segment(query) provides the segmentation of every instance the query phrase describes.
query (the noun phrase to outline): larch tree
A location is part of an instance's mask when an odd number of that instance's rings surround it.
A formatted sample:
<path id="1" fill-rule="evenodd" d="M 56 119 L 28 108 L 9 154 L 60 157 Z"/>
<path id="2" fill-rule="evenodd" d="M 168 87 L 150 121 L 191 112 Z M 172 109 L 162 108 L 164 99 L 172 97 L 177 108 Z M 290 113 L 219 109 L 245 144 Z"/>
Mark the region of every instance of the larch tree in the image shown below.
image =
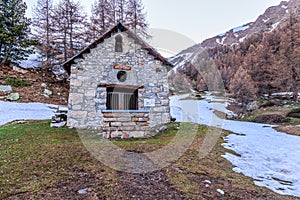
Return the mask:
<path id="1" fill-rule="evenodd" d="M 287 78 L 286 82 L 287 82 L 291 85 L 290 88 L 293 93 L 293 99 L 294 101 L 298 101 L 299 84 L 300 80 L 300 56 L 299 58 L 300 50 L 300 31 L 299 20 L 297 16 L 291 12 L 289 22 L 286 27 L 281 36 L 281 55 L 280 64 L 283 67 L 285 76 Z"/>
<path id="2" fill-rule="evenodd" d="M 242 105 L 244 108 L 247 104 L 248 103 L 256 99 L 257 95 L 257 90 L 258 92 L 256 85 L 249 74 L 247 70 L 240 66 L 233 78 L 229 86 L 229 89 L 230 91 L 239 102 L 243 104 Z"/>
<path id="3" fill-rule="evenodd" d="M 127 5 L 126 20 L 125 25 L 135 32 L 139 35 L 143 37 L 150 37 L 148 33 L 147 32 L 148 24 L 146 20 L 146 13 L 144 12 L 144 8 L 141 0 L 128 0 Z"/>
<path id="4" fill-rule="evenodd" d="M 57 5 L 54 10 L 53 23 L 55 23 L 55 30 L 54 39 L 55 41 L 57 54 L 62 54 L 64 62 L 71 57 L 84 47 L 86 43 L 86 37 L 87 20 L 86 22 L 87 16 L 83 11 L 83 7 L 81 6 L 79 2 L 75 2 L 71 0 L 64 0 Z"/>
<path id="5" fill-rule="evenodd" d="M 18 64 L 18 61 L 26 59 L 26 58 L 31 51 L 28 48 L 32 43 L 29 37 L 30 30 L 29 28 L 30 24 L 30 20 L 25 15 L 26 10 L 27 8 L 26 3 L 21 0 L 1 0 L 0 3 L 0 63 L 1 65 L 5 64 L 9 65 L 10 64 Z"/>
<path id="6" fill-rule="evenodd" d="M 89 40 L 91 40 L 95 39 L 106 32 L 110 27 L 114 25 L 115 21 L 115 7 L 114 3 L 108 0 L 96 0 L 92 6 L 92 14 L 90 20 L 90 25 L 89 36 Z"/>
<path id="7" fill-rule="evenodd" d="M 128 7 L 127 8 L 128 3 L 128 0 L 112 0 L 114 7 L 114 13 L 115 19 L 114 21 L 115 23 L 122 22 L 120 23 L 125 24 L 126 20 L 126 16 Z"/>
<path id="8" fill-rule="evenodd" d="M 33 31 L 34 39 L 38 41 L 38 47 L 46 57 L 46 62 L 50 64 L 50 59 L 53 55 L 53 38 L 54 30 L 53 15 L 53 4 L 52 0 L 38 0 L 36 6 L 34 7 L 33 14 Z"/>

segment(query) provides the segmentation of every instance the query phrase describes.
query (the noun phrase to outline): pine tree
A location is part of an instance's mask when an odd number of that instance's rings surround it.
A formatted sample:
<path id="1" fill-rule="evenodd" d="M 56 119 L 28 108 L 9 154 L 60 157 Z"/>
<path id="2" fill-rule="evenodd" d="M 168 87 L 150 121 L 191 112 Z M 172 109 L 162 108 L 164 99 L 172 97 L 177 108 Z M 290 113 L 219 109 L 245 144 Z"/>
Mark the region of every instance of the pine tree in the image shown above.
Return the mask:
<path id="1" fill-rule="evenodd" d="M 53 28 L 54 24 L 52 23 L 53 19 L 52 20 L 53 14 L 53 4 L 52 0 L 38 0 L 36 5 L 33 11 L 33 33 L 34 37 L 38 42 L 38 46 L 39 48 L 46 57 L 48 64 L 50 61 L 50 57 L 54 56 L 53 55 L 53 46 L 51 45 L 53 42 Z"/>
<path id="2" fill-rule="evenodd" d="M 62 54 L 64 62 L 71 57 L 84 47 L 86 43 L 87 33 L 86 27 L 87 27 L 86 15 L 83 11 L 83 9 L 79 2 L 75 2 L 71 0 L 64 0 L 59 3 L 54 9 L 53 23 L 55 23 L 54 38 L 57 54 Z"/>
<path id="3" fill-rule="evenodd" d="M 151 37 L 147 33 L 148 24 L 146 20 L 146 14 L 145 14 L 143 5 L 141 0 L 128 0 L 127 7 L 126 17 L 126 21 L 125 25 L 138 34 L 143 37 Z"/>
<path id="4" fill-rule="evenodd" d="M 29 38 L 29 32 L 30 20 L 24 16 L 27 8 L 26 4 L 21 0 L 1 0 L 0 3 L 0 64 L 18 64 L 18 61 L 26 59 L 26 58 L 31 51 L 27 49 L 31 45 L 31 41 Z"/>

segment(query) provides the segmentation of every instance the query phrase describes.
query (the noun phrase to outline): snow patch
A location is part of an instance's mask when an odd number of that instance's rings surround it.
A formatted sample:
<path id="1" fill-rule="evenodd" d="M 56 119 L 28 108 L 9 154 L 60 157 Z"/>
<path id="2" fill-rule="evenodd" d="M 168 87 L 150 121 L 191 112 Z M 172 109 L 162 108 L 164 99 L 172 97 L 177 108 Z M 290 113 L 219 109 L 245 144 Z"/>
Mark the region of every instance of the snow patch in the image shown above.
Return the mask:
<path id="1" fill-rule="evenodd" d="M 42 63 L 44 58 L 40 55 L 36 53 L 32 54 L 30 54 L 28 58 L 26 59 L 28 60 L 23 60 L 19 62 L 19 65 L 23 68 L 37 68 L 41 67 Z"/>
<path id="2" fill-rule="evenodd" d="M 281 92 L 279 93 L 272 93 L 271 96 L 288 96 L 292 97 L 293 96 L 293 92 Z M 298 97 L 300 98 L 300 93 L 298 93 Z M 268 96 L 266 93 L 265 96 Z"/>
<path id="3" fill-rule="evenodd" d="M 177 72 L 178 68 L 183 67 L 191 58 L 194 54 L 192 53 L 184 53 L 186 54 L 181 54 L 171 58 L 172 59 L 170 59 L 172 63 L 172 60 L 180 59 L 181 61 L 179 63 L 175 64 L 175 66 L 172 70 L 175 72 Z"/>
<path id="4" fill-rule="evenodd" d="M 8 102 L 4 102 L 0 101 L 0 126 L 17 120 L 44 120 L 49 119 L 53 116 L 54 112 L 58 107 L 59 106 L 49 104 L 37 103 L 22 103 Z"/>
<path id="5" fill-rule="evenodd" d="M 243 42 L 247 37 L 249 35 L 246 35 L 246 36 L 239 39 L 239 42 Z"/>
<path id="6" fill-rule="evenodd" d="M 265 19 L 263 19 L 264 24 L 265 23 L 269 21 L 271 19 L 269 18 Z"/>
<path id="7" fill-rule="evenodd" d="M 285 5 L 280 6 L 284 9 L 287 9 L 289 7 Z"/>
<path id="8" fill-rule="evenodd" d="M 226 108 L 226 103 L 220 98 L 216 98 L 209 93 L 205 96 L 206 100 L 193 101 L 191 100 L 180 100 L 180 96 L 174 96 L 170 98 L 172 116 L 176 116 L 177 122 L 192 122 L 216 127 L 220 127 L 235 133 L 228 136 L 224 139 L 227 143 L 223 144 L 224 147 L 237 153 L 239 156 L 227 153 L 223 156 L 235 166 L 233 170 L 238 173 L 242 173 L 246 176 L 251 177 L 255 180 L 254 183 L 259 186 L 266 187 L 277 193 L 284 195 L 291 195 L 300 197 L 300 137 L 279 132 L 272 128 L 272 125 L 227 120 L 223 120 L 217 117 L 213 111 L 218 109 L 222 112 L 229 112 Z"/>
<path id="9" fill-rule="evenodd" d="M 220 38 L 217 38 L 216 41 L 217 43 L 223 45 L 226 38 L 227 37 L 223 37 L 221 41 Z"/>
<path id="10" fill-rule="evenodd" d="M 272 31 L 277 28 L 280 23 L 281 22 L 278 22 L 274 24 L 272 26 L 271 32 Z"/>
<path id="11" fill-rule="evenodd" d="M 236 32 L 245 30 L 249 28 L 249 25 L 245 25 L 247 26 L 242 25 L 242 26 L 237 27 L 233 29 L 234 34 Z"/>

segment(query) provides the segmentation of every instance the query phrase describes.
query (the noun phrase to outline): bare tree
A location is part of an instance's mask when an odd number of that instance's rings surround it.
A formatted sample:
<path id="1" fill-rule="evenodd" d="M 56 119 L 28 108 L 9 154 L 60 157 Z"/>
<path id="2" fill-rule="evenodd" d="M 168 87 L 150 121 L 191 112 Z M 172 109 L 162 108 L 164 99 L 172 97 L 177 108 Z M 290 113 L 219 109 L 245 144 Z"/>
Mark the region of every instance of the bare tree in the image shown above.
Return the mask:
<path id="1" fill-rule="evenodd" d="M 141 0 L 128 0 L 127 4 L 126 21 L 125 25 L 126 25 L 131 29 L 141 36 L 146 37 L 151 37 L 147 33 L 148 24 L 146 20 L 146 13 L 144 12 L 144 8 Z"/>
<path id="2" fill-rule="evenodd" d="M 115 23 L 122 22 L 120 23 L 125 24 L 126 18 L 127 8 L 128 0 L 113 0 L 115 15 Z"/>
<path id="3" fill-rule="evenodd" d="M 90 20 L 90 22 L 89 39 L 92 40 L 98 37 L 106 32 L 110 27 L 114 25 L 115 21 L 115 3 L 108 0 L 96 0 L 92 6 L 92 14 Z"/>
<path id="4" fill-rule="evenodd" d="M 63 54 L 63 58 L 65 61 L 72 56 L 77 52 L 82 49 L 85 45 L 86 38 L 87 18 L 86 14 L 83 11 L 83 9 L 79 2 L 75 2 L 71 0 L 62 1 L 55 7 L 53 21 L 55 25 L 55 39 L 56 49 L 57 53 Z"/>
<path id="5" fill-rule="evenodd" d="M 300 78 L 300 60 L 299 56 L 300 50 L 299 44 L 300 46 L 300 31 L 299 20 L 297 16 L 291 12 L 289 22 L 284 33 L 281 37 L 282 42 L 281 43 L 282 48 L 281 49 L 281 54 L 280 65 L 282 65 L 285 73 L 284 74 L 287 79 L 286 82 L 289 82 L 291 85 L 291 90 L 293 93 L 293 99 L 294 101 L 298 101 L 299 84 Z"/>
<path id="6" fill-rule="evenodd" d="M 52 55 L 52 48 L 51 43 L 53 43 L 53 28 L 54 24 L 52 23 L 51 23 L 53 15 L 53 4 L 52 0 L 38 0 L 36 6 L 34 7 L 33 14 L 33 33 L 35 40 L 37 40 L 39 44 L 38 46 L 39 48 L 46 57 L 47 62 L 49 62 Z"/>
<path id="7" fill-rule="evenodd" d="M 239 67 L 238 71 L 237 71 L 232 80 L 229 86 L 229 89 L 230 91 L 239 102 L 242 103 L 243 107 L 245 107 L 247 103 L 248 103 L 256 99 L 257 95 L 257 89 L 255 84 L 248 72 L 243 67 Z"/>

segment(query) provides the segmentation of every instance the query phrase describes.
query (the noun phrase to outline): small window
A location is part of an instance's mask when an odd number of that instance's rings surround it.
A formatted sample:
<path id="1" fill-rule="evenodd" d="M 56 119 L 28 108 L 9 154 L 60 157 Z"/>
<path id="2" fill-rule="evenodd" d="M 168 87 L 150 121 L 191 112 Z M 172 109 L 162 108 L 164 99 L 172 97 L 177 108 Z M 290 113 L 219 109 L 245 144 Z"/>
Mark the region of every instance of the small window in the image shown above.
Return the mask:
<path id="1" fill-rule="evenodd" d="M 117 87 L 107 87 L 107 103 L 106 101 L 107 110 L 138 110 L 138 89 L 125 88 Z"/>
<path id="2" fill-rule="evenodd" d="M 117 74 L 117 79 L 121 82 L 125 82 L 127 78 L 127 73 L 124 71 L 119 71 Z"/>
<path id="3" fill-rule="evenodd" d="M 123 40 L 121 35 L 117 35 L 115 38 L 115 51 L 118 52 L 123 52 Z"/>

